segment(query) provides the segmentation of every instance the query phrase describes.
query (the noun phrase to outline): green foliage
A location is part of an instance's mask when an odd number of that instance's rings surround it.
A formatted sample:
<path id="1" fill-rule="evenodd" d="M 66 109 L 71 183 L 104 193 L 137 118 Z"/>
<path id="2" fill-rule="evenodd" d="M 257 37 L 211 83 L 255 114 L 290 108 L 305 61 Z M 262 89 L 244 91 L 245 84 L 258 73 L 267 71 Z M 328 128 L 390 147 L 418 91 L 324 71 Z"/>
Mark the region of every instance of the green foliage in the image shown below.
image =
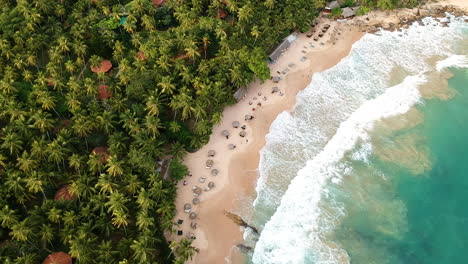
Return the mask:
<path id="1" fill-rule="evenodd" d="M 361 6 L 357 12 L 356 14 L 359 16 L 367 14 L 369 11 L 370 13 L 370 8 L 365 6 Z"/>
<path id="2" fill-rule="evenodd" d="M 339 7 L 335 8 L 334 7 L 331 11 L 331 17 L 337 18 L 341 17 L 342 13 L 342 9 Z"/>
<path id="3" fill-rule="evenodd" d="M 353 0 L 346 0 L 342 6 L 343 8 L 346 7 L 351 7 L 355 6 L 355 1 Z"/>
<path id="4" fill-rule="evenodd" d="M 187 176 L 189 172 L 187 167 L 179 160 L 177 159 L 172 159 L 170 163 L 169 169 L 171 177 L 172 178 L 176 180 L 180 180 Z"/>
<path id="5" fill-rule="evenodd" d="M 182 263 L 193 256 L 195 250 L 186 239 L 169 247 L 162 233 L 173 230 L 175 183 L 173 179 L 161 179 L 158 161 L 169 155 L 175 157 L 169 168 L 175 179 L 181 179 L 188 173 L 181 161 L 186 152 L 199 148 L 208 141 L 212 126 L 220 122 L 224 107 L 234 102 L 232 92 L 256 79 L 265 80 L 270 76 L 266 61 L 268 52 L 285 36 L 296 30 L 306 31 L 321 7 L 325 4 L 325 0 L 253 1 L 169 1 L 160 8 L 148 0 L 64 0 L 0 1 L 0 263 L 41 263 L 51 251 L 67 251 L 74 259 L 75 264 L 100 263 Z M 370 7 L 390 8 L 399 4 L 388 0 L 363 0 Z M 109 71 L 96 73 L 105 59 L 113 65 Z M 227 12 L 225 19 L 217 18 L 219 8 Z M 401 0 L 411 5 L 415 0 Z M 127 19 L 120 25 L 123 15 Z"/>

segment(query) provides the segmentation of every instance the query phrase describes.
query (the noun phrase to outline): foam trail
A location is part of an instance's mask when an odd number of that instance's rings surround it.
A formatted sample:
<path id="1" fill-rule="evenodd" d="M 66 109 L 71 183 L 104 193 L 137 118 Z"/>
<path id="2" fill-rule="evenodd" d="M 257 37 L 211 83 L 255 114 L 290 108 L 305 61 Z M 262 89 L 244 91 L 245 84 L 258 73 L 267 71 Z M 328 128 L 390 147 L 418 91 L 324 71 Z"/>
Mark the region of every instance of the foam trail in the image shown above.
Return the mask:
<path id="1" fill-rule="evenodd" d="M 438 62 L 436 66 L 437 71 L 439 71 L 439 72 L 446 68 L 450 67 L 467 68 L 468 68 L 468 56 L 462 55 L 453 55 L 443 60 Z"/>
<path id="2" fill-rule="evenodd" d="M 319 231 L 323 231 L 324 227 L 320 225 L 318 218 L 322 213 L 319 206 L 324 185 L 330 180 L 338 182 L 343 175 L 343 170 L 338 164 L 347 151 L 351 150 L 359 140 L 368 140 L 368 130 L 371 130 L 375 121 L 392 116 L 405 113 L 420 100 L 420 94 L 417 86 L 425 80 L 423 76 L 407 76 L 402 83 L 387 89 L 383 94 L 376 98 L 365 102 L 345 121 L 341 123 L 335 134 L 320 153 L 312 160 L 308 161 L 305 167 L 301 169 L 292 181 L 277 210 L 265 227 L 256 246 L 253 257 L 253 263 L 260 264 L 292 264 L 309 263 L 337 263 L 342 260 L 335 259 L 347 253 L 340 249 L 326 245 L 322 239 Z M 314 252 L 314 260 L 309 259 L 310 252 Z"/>
<path id="3" fill-rule="evenodd" d="M 422 72 L 434 70 L 434 66 L 427 63 L 431 58 L 449 57 L 454 54 L 454 43 L 464 40 L 460 33 L 468 30 L 468 23 L 464 22 L 464 18 L 457 18 L 450 16 L 450 21 L 449 27 L 442 27 L 441 23 L 431 18 L 423 19 L 424 26 L 415 23 L 408 29 L 401 32 L 394 32 L 382 31 L 380 36 L 367 34 L 359 41 L 355 43 L 349 56 L 345 58 L 336 66 L 324 72 L 314 74 L 314 80 L 308 87 L 298 94 L 295 109 L 291 112 L 282 112 L 271 125 L 270 132 L 266 137 L 266 145 L 261 151 L 259 167 L 260 176 L 256 188 L 257 195 L 254 202 L 255 220 L 257 225 L 261 227 L 265 224 L 277 208 L 282 197 L 291 181 L 308 160 L 312 159 L 319 153 L 334 134 L 338 125 L 349 117 L 363 102 L 383 93 L 386 88 L 396 83 L 387 83 L 390 78 L 389 74 L 396 68 L 402 69 L 394 72 L 401 77 L 397 82 L 401 82 L 406 75 L 416 75 Z M 465 47 L 461 49 L 457 54 L 464 54 Z"/>

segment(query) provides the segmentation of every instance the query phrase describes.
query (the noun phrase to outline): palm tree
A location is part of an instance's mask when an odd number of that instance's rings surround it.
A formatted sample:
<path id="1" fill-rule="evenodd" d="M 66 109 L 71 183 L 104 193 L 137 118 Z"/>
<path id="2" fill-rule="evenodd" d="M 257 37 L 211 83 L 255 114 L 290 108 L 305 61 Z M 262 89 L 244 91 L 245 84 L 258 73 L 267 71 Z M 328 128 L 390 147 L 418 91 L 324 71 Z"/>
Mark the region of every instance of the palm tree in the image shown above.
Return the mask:
<path id="1" fill-rule="evenodd" d="M 101 173 L 103 174 L 100 174 L 97 184 L 94 186 L 100 190 L 100 193 L 107 194 L 111 194 L 115 191 L 117 190 L 118 185 L 112 181 L 108 174 L 107 174 Z"/>
<path id="2" fill-rule="evenodd" d="M 19 223 L 18 215 L 17 215 L 15 210 L 11 209 L 10 209 L 8 205 L 5 205 L 0 212 L 0 223 L 1 227 L 6 228 L 10 228 L 14 225 Z"/>
<path id="3" fill-rule="evenodd" d="M 21 151 L 23 147 L 22 146 L 23 143 L 17 134 L 13 132 L 7 132 L 7 134 L 5 134 L 3 138 L 3 142 L 0 146 L 1 148 L 6 149 L 8 150 L 11 155 L 15 154 L 16 155 Z"/>
<path id="4" fill-rule="evenodd" d="M 42 224 L 38 233 L 39 236 L 42 243 L 42 248 L 45 249 L 46 249 L 47 244 L 52 244 L 52 242 L 54 238 L 54 230 L 51 225 L 47 224 Z"/>
<path id="5" fill-rule="evenodd" d="M 10 234 L 14 240 L 21 241 L 27 241 L 31 239 L 34 233 L 32 228 L 30 227 L 26 221 L 27 220 L 24 220 L 19 223 L 12 225 Z"/>

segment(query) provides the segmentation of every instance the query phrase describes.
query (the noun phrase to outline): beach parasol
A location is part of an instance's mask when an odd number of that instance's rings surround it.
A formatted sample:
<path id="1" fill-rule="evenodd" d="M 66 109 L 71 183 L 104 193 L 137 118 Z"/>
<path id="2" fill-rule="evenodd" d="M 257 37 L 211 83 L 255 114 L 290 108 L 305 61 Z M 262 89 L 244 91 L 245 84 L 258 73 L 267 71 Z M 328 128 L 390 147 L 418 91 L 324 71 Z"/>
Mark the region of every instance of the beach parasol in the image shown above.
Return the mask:
<path id="1" fill-rule="evenodd" d="M 237 148 L 235 147 L 237 146 L 233 144 L 229 144 L 228 147 L 230 150 Z"/>
<path id="2" fill-rule="evenodd" d="M 202 190 L 201 188 L 197 187 L 193 189 L 193 193 L 197 194 L 197 195 L 201 194 Z"/>
<path id="3" fill-rule="evenodd" d="M 208 157 L 214 157 L 216 153 L 215 150 L 209 150 L 208 153 Z"/>
<path id="4" fill-rule="evenodd" d="M 188 213 L 191 211 L 191 206 L 192 208 L 191 204 L 187 203 L 184 205 L 184 211 Z"/>
<path id="5" fill-rule="evenodd" d="M 195 205 L 200 203 L 200 199 L 198 198 L 193 198 L 192 203 Z"/>
<path id="6" fill-rule="evenodd" d="M 212 176 L 216 176 L 218 174 L 218 170 L 217 169 L 213 169 L 212 168 L 211 173 Z"/>
<path id="7" fill-rule="evenodd" d="M 42 263 L 43 264 L 72 264 L 72 260 L 71 256 L 64 252 L 58 252 L 48 255 L 46 258 Z"/>
<path id="8" fill-rule="evenodd" d="M 214 188 L 215 186 L 214 182 L 209 182 L 208 185 L 209 188 Z"/>
<path id="9" fill-rule="evenodd" d="M 243 130 L 239 132 L 239 134 L 241 137 L 245 137 L 246 136 L 246 132 Z"/>
<path id="10" fill-rule="evenodd" d="M 233 120 L 232 125 L 234 128 L 238 128 L 240 124 L 239 123 L 238 121 L 234 121 Z"/>
<path id="11" fill-rule="evenodd" d="M 222 133 L 223 136 L 228 137 L 229 137 L 229 131 L 227 130 L 223 130 Z"/>
<path id="12" fill-rule="evenodd" d="M 214 161 L 210 159 L 206 161 L 206 166 L 207 168 L 211 168 L 213 166 L 214 162 Z"/>
<path id="13" fill-rule="evenodd" d="M 189 218 L 192 219 L 196 219 L 197 218 L 197 214 L 193 212 L 191 214 L 190 212 Z"/>
<path id="14" fill-rule="evenodd" d="M 190 226 L 192 229 L 196 229 L 197 227 L 197 223 L 195 222 L 191 222 Z"/>

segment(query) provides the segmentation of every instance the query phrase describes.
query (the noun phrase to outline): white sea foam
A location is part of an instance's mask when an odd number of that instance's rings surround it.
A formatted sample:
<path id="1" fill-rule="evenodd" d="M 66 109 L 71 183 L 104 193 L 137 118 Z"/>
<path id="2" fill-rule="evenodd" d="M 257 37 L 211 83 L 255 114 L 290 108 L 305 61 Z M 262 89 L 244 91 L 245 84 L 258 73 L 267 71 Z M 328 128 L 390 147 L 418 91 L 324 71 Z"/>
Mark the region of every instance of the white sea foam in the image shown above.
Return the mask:
<path id="1" fill-rule="evenodd" d="M 396 86 L 387 89 L 384 94 L 372 100 L 366 102 L 345 121 L 340 125 L 336 133 L 321 152 L 303 168 L 293 180 L 285 194 L 277 211 L 265 227 L 257 244 L 253 258 L 254 263 L 302 263 L 310 251 L 317 252 L 314 263 L 330 263 L 335 255 L 331 253 L 335 250 L 322 243 L 318 230 L 317 219 L 320 212 L 318 205 L 322 195 L 322 187 L 330 179 L 338 180 L 342 175 L 343 169 L 336 166 L 347 151 L 351 150 L 359 140 L 368 140 L 368 132 L 372 127 L 374 122 L 383 118 L 404 113 L 420 100 L 420 96 L 417 86 L 425 80 L 420 76 L 406 77 L 404 82 Z"/>
<path id="2" fill-rule="evenodd" d="M 434 66 L 428 64 L 428 60 L 434 57 L 450 58 L 457 50 L 453 44 L 462 39 L 460 32 L 468 30 L 468 24 L 451 16 L 449 27 L 443 27 L 435 20 L 428 18 L 422 20 L 428 27 L 423 27 L 416 24 L 401 32 L 392 32 L 382 31 L 380 36 L 367 34 L 354 45 L 351 54 L 330 70 L 314 75 L 312 83 L 297 96 L 297 102 L 292 112 L 284 112 L 274 121 L 266 138 L 267 142 L 261 152 L 260 169 L 260 177 L 256 187 L 257 197 L 254 203 L 255 211 L 260 219 L 255 220 L 260 226 L 265 225 L 255 249 L 253 259 L 255 264 L 280 263 L 339 263 L 347 253 L 338 247 L 327 242 L 323 236 L 327 231 L 332 231 L 338 218 L 345 214 L 345 209 L 334 203 L 331 211 L 319 206 L 322 198 L 327 196 L 328 190 L 322 188 L 328 181 L 339 182 L 341 177 L 349 172 L 350 168 L 346 168 L 340 161 L 346 152 L 355 146 L 357 141 L 367 139 L 367 133 L 375 120 L 407 111 L 411 105 L 417 102 L 419 95 L 416 85 L 423 80 L 420 73 L 434 70 Z M 390 73 L 397 67 L 402 68 L 408 77 L 400 84 L 389 88 Z M 350 158 L 364 160 L 372 150 L 372 144 L 365 143 Z M 458 57 L 458 64 L 463 61 Z"/>
<path id="3" fill-rule="evenodd" d="M 468 29 L 468 25 L 463 20 L 451 17 L 449 27 L 442 27 L 439 22 L 429 18 L 424 19 L 424 24 L 440 26 L 421 26 L 415 24 L 402 32 L 394 32 L 382 31 L 381 36 L 367 34 L 353 46 L 352 53 L 332 69 L 314 75 L 314 81 L 303 91 L 297 97 L 297 103 L 292 113 L 286 112 L 281 113 L 271 125 L 270 132 L 266 137 L 266 146 L 262 149 L 259 167 L 260 175 L 256 188 L 257 197 L 254 203 L 256 213 L 262 215 L 256 220 L 260 226 L 274 213 L 289 183 L 296 175 L 298 170 L 304 166 L 307 160 L 312 159 L 325 145 L 335 132 L 338 125 L 342 122 L 365 101 L 374 98 L 385 90 L 388 86 L 389 74 L 396 66 L 401 67 L 408 75 L 414 75 L 431 69 L 425 60 L 434 56 L 448 57 L 453 55 L 453 43 L 460 39 L 460 31 Z"/>
<path id="4" fill-rule="evenodd" d="M 436 66 L 437 71 L 441 71 L 446 68 L 450 67 L 467 68 L 468 66 L 468 56 L 464 55 L 453 55 L 443 60 L 438 62 Z"/>

